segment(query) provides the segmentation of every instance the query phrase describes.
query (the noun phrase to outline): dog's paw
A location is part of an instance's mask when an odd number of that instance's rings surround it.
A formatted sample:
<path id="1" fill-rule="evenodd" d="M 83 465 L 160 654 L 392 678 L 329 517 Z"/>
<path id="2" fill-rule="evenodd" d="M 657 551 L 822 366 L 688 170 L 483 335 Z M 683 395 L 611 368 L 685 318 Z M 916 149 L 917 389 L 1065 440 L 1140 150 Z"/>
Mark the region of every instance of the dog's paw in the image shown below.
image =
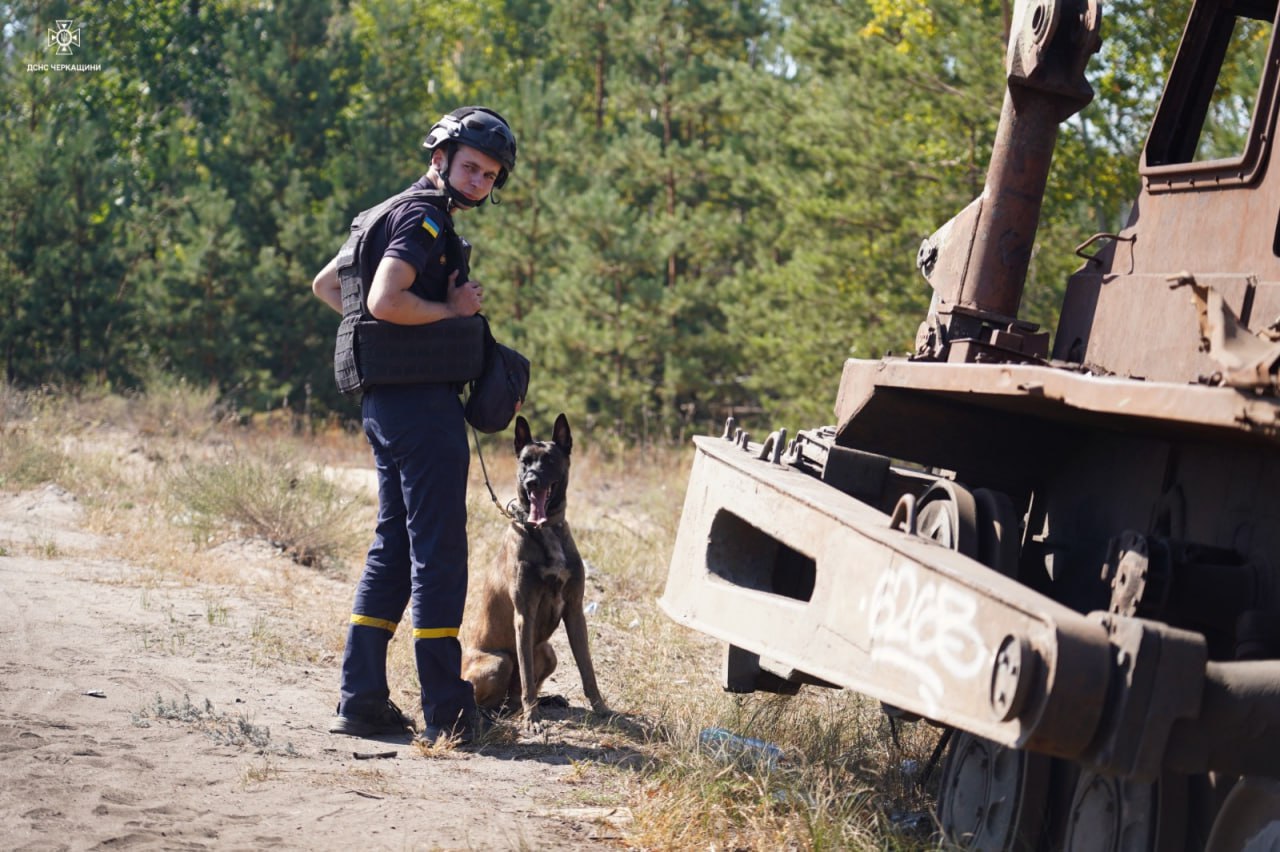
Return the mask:
<path id="1" fill-rule="evenodd" d="M 524 717 L 521 727 L 523 735 L 527 737 L 535 736 L 543 733 L 550 728 L 549 722 L 543 718 L 541 714 L 535 711 L 531 713 L 527 712 Z"/>

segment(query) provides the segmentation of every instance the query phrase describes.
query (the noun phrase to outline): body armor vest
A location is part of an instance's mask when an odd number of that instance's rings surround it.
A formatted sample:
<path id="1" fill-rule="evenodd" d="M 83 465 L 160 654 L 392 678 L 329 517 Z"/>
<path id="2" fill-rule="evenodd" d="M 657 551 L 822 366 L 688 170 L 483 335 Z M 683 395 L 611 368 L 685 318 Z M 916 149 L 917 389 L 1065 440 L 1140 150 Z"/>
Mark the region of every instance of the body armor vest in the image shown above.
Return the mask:
<path id="1" fill-rule="evenodd" d="M 368 234 L 400 203 L 414 199 L 442 197 L 437 191 L 406 190 L 357 215 L 352 222 L 350 235 L 338 253 L 338 273 L 341 286 L 343 317 L 337 333 L 334 368 L 339 391 L 351 394 L 377 384 L 463 383 L 479 376 L 485 364 L 485 320 L 479 316 L 443 320 L 423 325 L 401 325 L 374 319 L 368 312 L 367 303 L 371 281 L 365 281 L 362 269 Z M 444 231 L 452 252 L 457 242 L 462 263 L 460 280 L 468 280 L 466 243 L 447 225 Z"/>

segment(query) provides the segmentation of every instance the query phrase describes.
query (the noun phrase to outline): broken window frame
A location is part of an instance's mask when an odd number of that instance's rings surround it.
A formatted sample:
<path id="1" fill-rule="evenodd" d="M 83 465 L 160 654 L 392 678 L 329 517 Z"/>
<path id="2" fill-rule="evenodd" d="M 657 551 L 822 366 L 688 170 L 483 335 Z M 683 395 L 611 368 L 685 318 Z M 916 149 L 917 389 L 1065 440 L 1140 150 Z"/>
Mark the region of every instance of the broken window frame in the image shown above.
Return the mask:
<path id="1" fill-rule="evenodd" d="M 1276 0 L 1198 0 L 1190 17 L 1141 159 L 1140 172 L 1150 193 L 1250 184 L 1260 176 L 1276 121 L 1274 93 L 1280 69 Z M 1271 23 L 1271 32 L 1263 72 L 1243 153 L 1235 157 L 1196 161 L 1196 152 L 1236 23 L 1242 17 Z"/>

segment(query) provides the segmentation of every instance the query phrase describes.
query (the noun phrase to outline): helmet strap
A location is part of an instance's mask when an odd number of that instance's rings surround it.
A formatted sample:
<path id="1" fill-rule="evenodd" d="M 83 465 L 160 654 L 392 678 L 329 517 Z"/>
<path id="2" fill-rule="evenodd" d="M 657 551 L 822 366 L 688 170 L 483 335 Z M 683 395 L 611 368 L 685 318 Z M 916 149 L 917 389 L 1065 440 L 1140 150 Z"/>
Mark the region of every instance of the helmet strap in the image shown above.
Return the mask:
<path id="1" fill-rule="evenodd" d="M 488 197 L 475 201 L 456 189 L 450 182 L 449 173 L 451 167 L 452 155 L 455 149 L 452 142 L 445 151 L 444 169 L 436 169 L 444 184 L 446 194 L 452 206 L 462 209 L 470 209 L 481 205 Z"/>
<path id="2" fill-rule="evenodd" d="M 445 185 L 446 194 L 452 206 L 464 209 L 470 209 L 481 205 L 486 199 L 482 198 L 477 201 L 470 198 L 455 188 L 450 182 L 447 174 L 441 175 Z"/>

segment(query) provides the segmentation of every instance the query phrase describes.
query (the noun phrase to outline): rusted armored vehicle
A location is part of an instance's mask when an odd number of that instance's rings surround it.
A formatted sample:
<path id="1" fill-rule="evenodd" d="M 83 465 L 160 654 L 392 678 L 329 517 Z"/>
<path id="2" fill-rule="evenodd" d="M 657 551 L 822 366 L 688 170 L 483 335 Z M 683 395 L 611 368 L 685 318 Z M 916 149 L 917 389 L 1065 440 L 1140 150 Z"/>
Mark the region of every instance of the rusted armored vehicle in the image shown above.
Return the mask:
<path id="1" fill-rule="evenodd" d="M 1140 162 L 1141 190 L 1124 229 L 1085 240 L 1053 336 L 1017 317 L 1058 127 L 1092 98 L 1084 68 L 1100 44 L 1098 0 L 1025 0 L 1016 7 L 1006 60 L 1008 86 L 983 194 L 922 244 L 917 262 L 934 293 L 911 357 L 846 361 L 835 405 L 836 425 L 753 440 L 731 428 L 698 444 L 662 606 L 672 618 L 727 643 L 723 685 L 730 690 L 791 692 L 804 683 L 847 688 L 880 699 L 891 713 L 928 719 L 952 733 L 942 765 L 937 819 L 950 844 L 996 850 L 1280 849 L 1280 314 L 1280 158 L 1273 164 L 1280 69 L 1276 0 L 1195 0 Z M 1225 71 L 1257 81 L 1256 105 L 1240 127 L 1219 127 Z"/>

